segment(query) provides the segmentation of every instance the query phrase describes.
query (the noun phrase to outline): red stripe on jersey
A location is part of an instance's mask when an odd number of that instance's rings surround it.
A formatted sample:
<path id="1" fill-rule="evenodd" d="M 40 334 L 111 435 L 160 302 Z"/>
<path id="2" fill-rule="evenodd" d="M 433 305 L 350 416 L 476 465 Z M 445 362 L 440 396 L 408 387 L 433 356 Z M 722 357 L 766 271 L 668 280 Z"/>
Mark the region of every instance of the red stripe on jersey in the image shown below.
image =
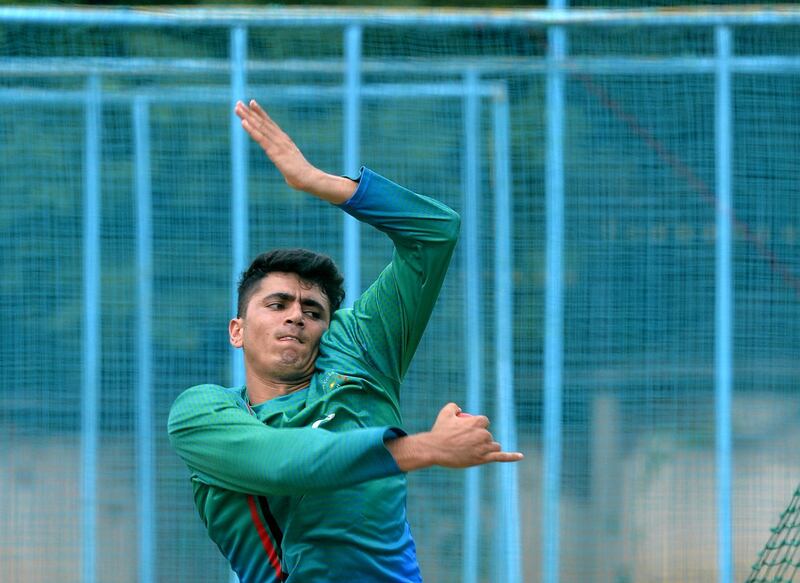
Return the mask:
<path id="1" fill-rule="evenodd" d="M 258 512 L 256 502 L 254 496 L 248 494 L 247 499 L 250 510 L 252 520 L 256 528 L 263 547 L 264 547 L 271 565 L 275 569 L 276 575 L 278 580 L 282 580 L 283 576 L 280 563 L 278 559 L 276 550 L 269 536 Z"/>

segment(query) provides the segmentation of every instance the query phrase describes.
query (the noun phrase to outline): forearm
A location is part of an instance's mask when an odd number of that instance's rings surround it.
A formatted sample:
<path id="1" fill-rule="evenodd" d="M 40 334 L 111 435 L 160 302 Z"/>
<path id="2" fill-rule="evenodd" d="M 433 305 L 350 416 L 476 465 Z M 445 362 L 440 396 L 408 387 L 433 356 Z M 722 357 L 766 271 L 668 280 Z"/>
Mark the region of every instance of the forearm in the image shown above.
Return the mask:
<path id="1" fill-rule="evenodd" d="M 352 196 L 356 190 L 358 183 L 346 177 L 329 174 L 314 167 L 307 175 L 301 183 L 294 185 L 296 189 L 305 192 L 330 203 L 338 205 L 346 203 Z"/>
<path id="2" fill-rule="evenodd" d="M 426 432 L 397 438 L 387 442 L 386 447 L 389 452 L 402 472 L 408 472 L 421 469 L 435 465 L 435 457 L 433 449 L 430 442 L 430 433 Z"/>
<path id="3" fill-rule="evenodd" d="M 350 344 L 350 338 L 358 337 L 357 347 L 363 347 L 369 357 L 361 358 L 382 374 L 386 386 L 396 393 L 418 345 L 437 299 L 457 240 L 460 219 L 456 213 L 438 201 L 412 192 L 365 168 L 357 189 L 349 201 L 340 208 L 357 219 L 371 225 L 388 235 L 395 245 L 392 262 L 354 303 L 352 314 L 346 314 L 345 327 L 331 326 L 327 340 L 334 346 Z"/>
<path id="4" fill-rule="evenodd" d="M 416 248 L 423 244 L 427 252 L 436 254 L 448 251 L 438 251 L 437 247 L 451 248 L 455 246 L 460 226 L 460 218 L 457 213 L 442 203 L 426 196 L 418 194 L 364 167 L 356 190 L 341 208 L 347 213 L 387 234 L 399 248 Z"/>
<path id="5" fill-rule="evenodd" d="M 518 452 L 504 452 L 488 430 L 489 420 L 485 416 L 479 415 L 475 416 L 463 413 L 457 405 L 449 402 L 440 412 L 435 423 L 430 431 L 402 437 L 389 441 L 386 446 L 401 471 L 408 472 L 436 465 L 454 468 L 464 468 L 492 462 L 519 462 L 524 456 Z"/>
<path id="6" fill-rule="evenodd" d="M 395 474 L 400 471 L 385 446 L 387 439 L 403 433 L 385 428 L 363 428 L 339 434 L 309 427 L 282 429 L 266 426 L 238 406 L 235 398 L 215 386 L 199 386 L 185 391 L 171 407 L 168 426 L 171 444 L 190 469 L 205 482 L 230 490 L 254 494 L 298 494 L 342 487 Z"/>

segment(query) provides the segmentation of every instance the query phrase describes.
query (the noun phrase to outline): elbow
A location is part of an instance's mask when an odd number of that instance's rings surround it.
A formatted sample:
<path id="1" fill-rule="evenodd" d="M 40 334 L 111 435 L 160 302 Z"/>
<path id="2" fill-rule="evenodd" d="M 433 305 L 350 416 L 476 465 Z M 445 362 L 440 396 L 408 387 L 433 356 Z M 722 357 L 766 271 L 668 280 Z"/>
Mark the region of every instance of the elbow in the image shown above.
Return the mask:
<path id="1" fill-rule="evenodd" d="M 169 410 L 167 422 L 167 432 L 171 442 L 176 433 L 180 422 L 180 406 L 179 402 L 181 399 L 182 394 L 173 403 Z"/>
<path id="2" fill-rule="evenodd" d="M 423 229 L 419 234 L 418 243 L 430 249 L 435 253 L 439 253 L 449 255 L 455 248 L 459 238 L 461 222 L 461 218 L 457 212 L 441 204 L 439 208 L 434 216 L 429 216 Z"/>
<path id="3" fill-rule="evenodd" d="M 459 237 L 461 224 L 461 216 L 455 211 L 446 207 L 446 211 L 441 222 L 441 228 L 440 230 L 443 241 L 451 247 L 455 247 Z"/>
<path id="4" fill-rule="evenodd" d="M 167 431 L 171 441 L 174 436 L 185 423 L 187 407 L 187 401 L 191 399 L 194 392 L 194 387 L 183 391 L 172 404 L 169 411 L 167 423 Z"/>
<path id="5" fill-rule="evenodd" d="M 179 404 L 180 396 L 179 399 L 175 401 L 169 411 L 167 423 L 167 431 L 169 442 L 173 449 L 180 454 L 181 450 L 181 438 L 184 433 L 182 430 L 185 426 L 185 417 L 182 413 L 183 407 Z"/>
<path id="6" fill-rule="evenodd" d="M 167 425 L 167 432 L 173 448 L 178 449 L 178 442 L 183 435 L 196 424 L 198 411 L 203 411 L 208 392 L 208 386 L 198 385 L 187 389 L 180 393 L 171 405 L 168 416 Z"/>

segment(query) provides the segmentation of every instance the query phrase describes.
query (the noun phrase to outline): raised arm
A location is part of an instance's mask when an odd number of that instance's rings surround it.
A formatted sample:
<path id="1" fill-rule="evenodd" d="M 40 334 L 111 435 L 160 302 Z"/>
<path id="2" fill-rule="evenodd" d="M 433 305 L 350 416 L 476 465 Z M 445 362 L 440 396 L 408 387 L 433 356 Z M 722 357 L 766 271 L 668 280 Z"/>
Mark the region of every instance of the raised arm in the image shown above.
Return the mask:
<path id="1" fill-rule="evenodd" d="M 201 385 L 184 391 L 173 404 L 169 415 L 168 428 L 171 445 L 192 471 L 207 483 L 235 491 L 254 494 L 300 494 L 340 488 L 375 479 L 432 466 L 463 467 L 498 461 L 518 461 L 522 454 L 502 452 L 487 429 L 488 419 L 481 416 L 461 416 L 457 406 L 451 403 L 442 409 L 431 431 L 406 437 L 400 429 L 385 427 L 358 429 L 336 433 L 317 428 L 276 429 L 264 425 L 242 408 L 243 403 L 236 394 L 214 385 Z"/>
<path id="2" fill-rule="evenodd" d="M 438 201 L 415 193 L 365 168 L 357 181 L 325 173 L 309 163 L 291 139 L 254 100 L 247 106 L 237 102 L 236 110 L 243 127 L 260 146 L 290 186 L 337 205 L 347 213 L 387 234 L 396 246 L 391 263 L 355 303 L 353 311 L 340 311 L 329 329 L 329 345 L 336 345 L 337 357 L 352 358 L 357 372 L 364 365 L 373 370 L 384 388 L 396 396 L 403 378 L 420 341 L 438 296 L 458 238 L 460 218 L 454 211 Z M 346 362 L 324 362 L 327 355 L 324 339 L 319 363 L 337 370 Z"/>
<path id="3" fill-rule="evenodd" d="M 354 303 L 352 311 L 339 311 L 322 343 L 321 356 L 327 356 L 326 344 L 355 348 L 352 358 L 365 363 L 382 376 L 382 386 L 396 395 L 429 320 L 443 283 L 458 237 L 460 218 L 456 213 L 438 201 L 415 193 L 365 168 L 353 198 L 340 207 L 353 216 L 387 234 L 394 244 L 391 262 Z"/>
<path id="4" fill-rule="evenodd" d="M 308 193 L 333 204 L 344 204 L 355 192 L 358 183 L 347 178 L 326 173 L 309 163 L 290 137 L 277 125 L 255 100 L 251 100 L 248 105 L 238 101 L 235 107 L 235 113 L 241 120 L 242 127 L 261 148 L 283 176 L 286 182 L 291 188 Z"/>

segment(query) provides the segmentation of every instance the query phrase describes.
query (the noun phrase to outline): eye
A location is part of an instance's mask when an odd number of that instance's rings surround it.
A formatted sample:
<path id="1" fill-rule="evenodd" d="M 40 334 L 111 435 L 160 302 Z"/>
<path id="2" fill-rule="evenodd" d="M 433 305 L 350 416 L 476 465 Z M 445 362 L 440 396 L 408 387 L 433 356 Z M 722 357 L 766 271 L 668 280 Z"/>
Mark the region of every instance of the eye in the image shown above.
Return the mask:
<path id="1" fill-rule="evenodd" d="M 318 312 L 308 310 L 310 311 L 304 311 L 304 314 L 314 319 L 319 319 L 320 315 Z"/>
<path id="2" fill-rule="evenodd" d="M 267 304 L 267 308 L 274 310 L 278 310 L 283 308 L 283 304 L 279 302 L 274 302 Z"/>

